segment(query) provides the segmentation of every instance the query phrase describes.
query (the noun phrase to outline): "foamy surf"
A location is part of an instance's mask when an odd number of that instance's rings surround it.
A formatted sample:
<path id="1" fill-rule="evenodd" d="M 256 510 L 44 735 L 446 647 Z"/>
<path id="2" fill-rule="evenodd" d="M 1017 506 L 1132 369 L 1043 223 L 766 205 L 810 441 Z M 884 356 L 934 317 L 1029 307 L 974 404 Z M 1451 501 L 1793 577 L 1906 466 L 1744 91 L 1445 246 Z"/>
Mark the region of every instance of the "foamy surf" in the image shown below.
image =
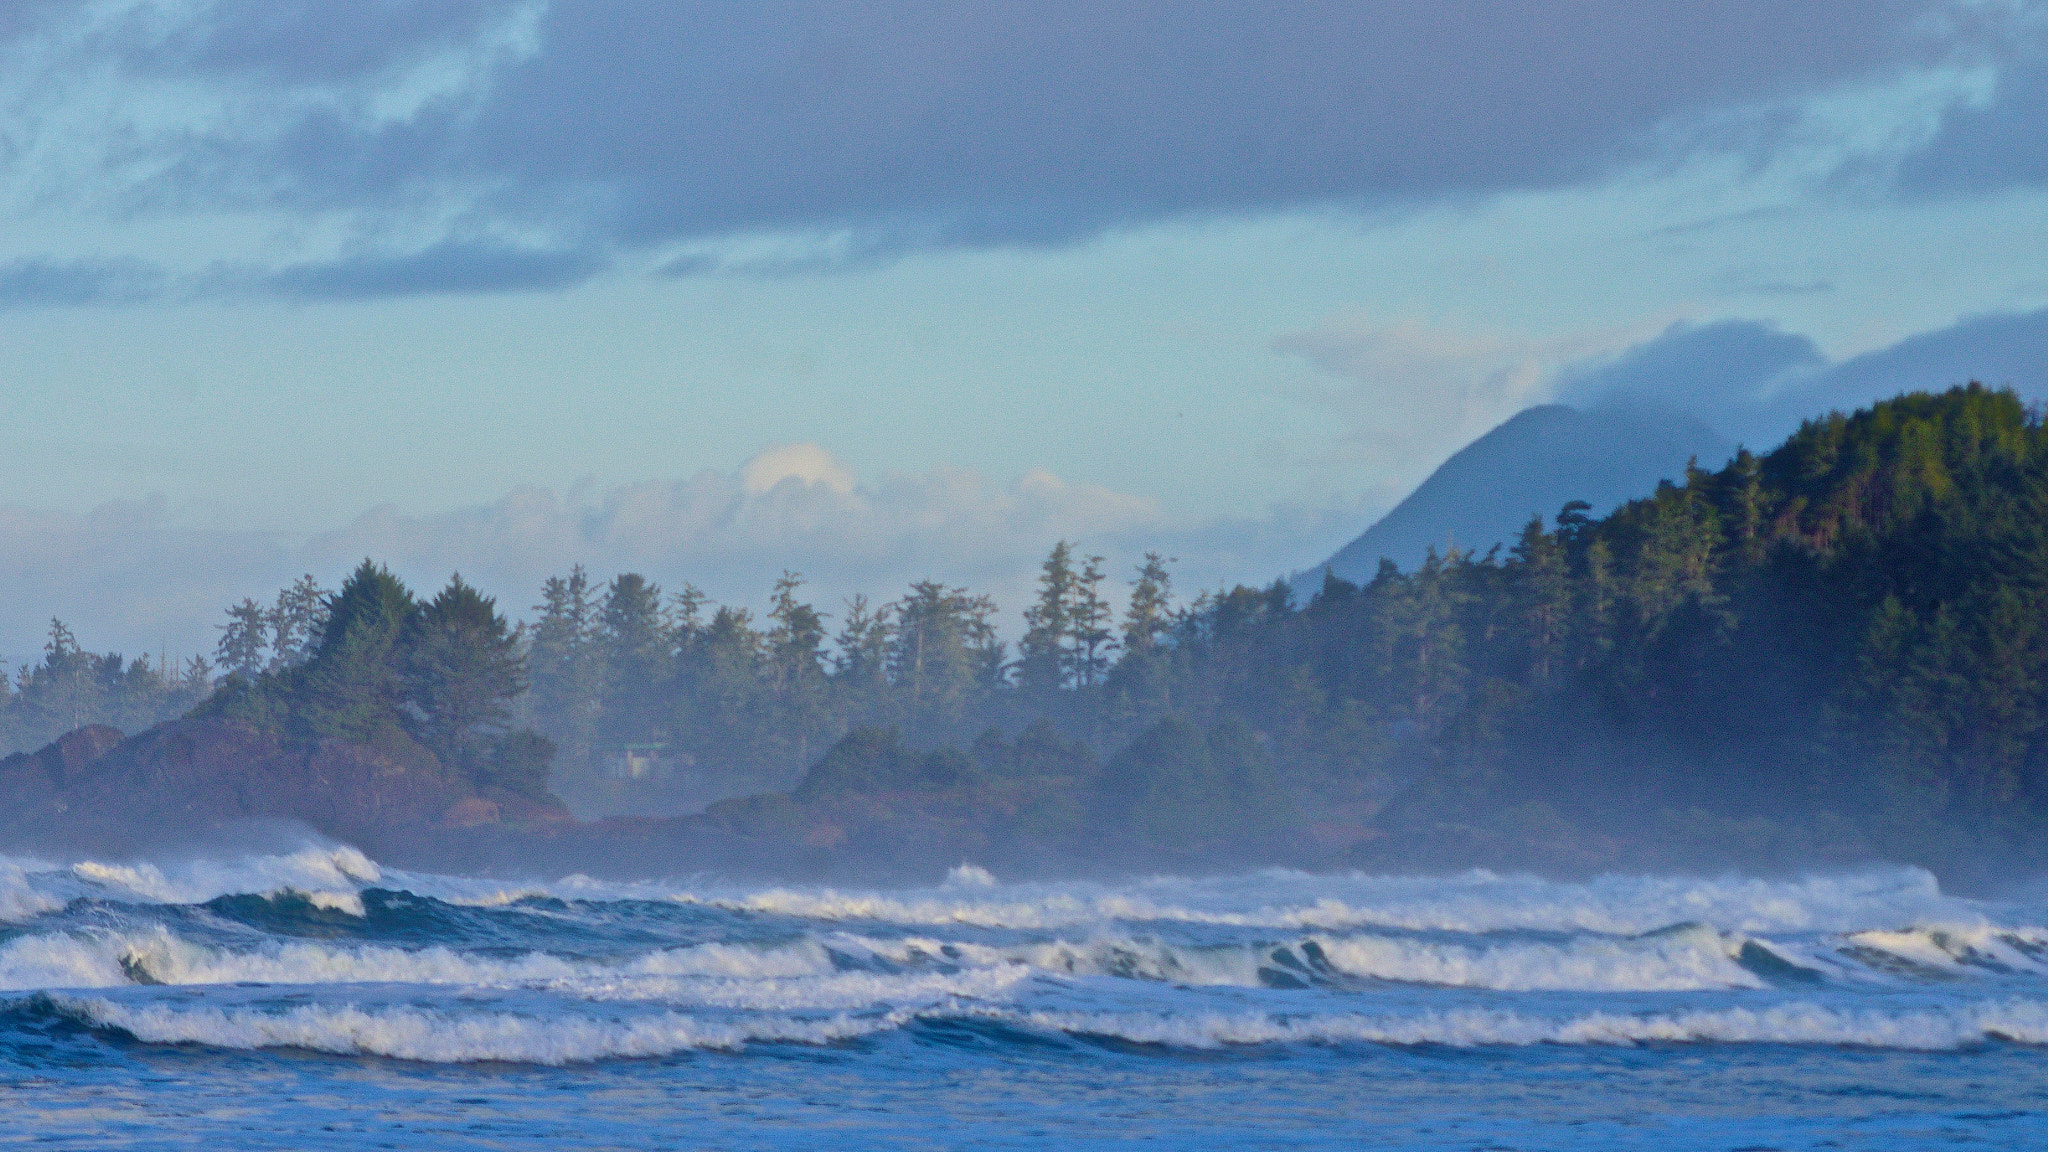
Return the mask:
<path id="1" fill-rule="evenodd" d="M 1 1019 L 32 1023 L 40 1010 L 134 1042 L 242 1050 L 289 1049 L 440 1063 L 503 1061 L 548 1065 L 704 1051 L 882 1042 L 1130 1046 L 1135 1051 L 1194 1051 L 1243 1046 L 1437 1046 L 1510 1050 L 1534 1046 L 1797 1045 L 1931 1051 L 2048 1041 L 2048 931 L 2041 908 L 1951 898 L 1918 869 L 1880 869 L 1791 880 L 1614 876 L 1576 885 L 1478 872 L 1436 879 L 1264 872 L 1235 877 L 1017 884 L 967 864 L 925 887 L 865 891 L 676 880 L 618 883 L 579 876 L 513 882 L 394 871 L 348 848 L 312 845 L 293 851 L 209 860 L 0 862 L 0 910 L 14 913 L 0 943 Z"/>
<path id="2" fill-rule="evenodd" d="M 304 894 L 325 906 L 359 911 L 358 890 L 379 880 L 383 871 L 361 852 L 351 847 L 308 847 L 289 854 L 248 856 L 229 860 L 196 859 L 165 864 L 82 862 L 71 865 L 70 874 L 116 898 L 160 904 L 197 904 L 226 895 L 275 893 L 289 891 Z"/>
<path id="3" fill-rule="evenodd" d="M 674 891 L 667 898 L 748 912 L 830 921 L 1044 930 L 1100 923 L 1180 923 L 1229 927 L 1316 929 L 1380 928 L 1470 933 L 1521 930 L 1635 935 L 1691 921 L 1749 933 L 1841 930 L 1970 914 L 1967 903 L 1943 895 L 1931 874 L 1911 867 L 1778 881 L 1737 878 L 1606 877 L 1579 884 L 1476 871 L 1452 877 L 1315 876 L 1281 870 L 1211 881 L 1161 878 L 1118 885 L 948 885 L 923 892 L 868 892 L 782 887 L 736 894 Z"/>
<path id="4" fill-rule="evenodd" d="M 1047 1034 L 1185 1049 L 1304 1044 L 1362 1044 L 1413 1047 L 1637 1046 L 1647 1044 L 1821 1045 L 1913 1051 L 1943 1051 L 1990 1043 L 2048 1045 L 2048 1005 L 2038 1001 L 1988 1001 L 1935 1008 L 1846 1010 L 1811 1003 L 1675 1012 L 1593 1012 L 1554 1018 L 1510 1010 L 1466 1009 L 1395 1014 L 1180 1013 L 1035 1011 L 967 1004 L 811 1017 L 768 1013 L 710 1017 L 672 1011 L 626 1017 L 409 1006 L 304 1005 L 281 1008 L 127 1003 L 99 997 L 50 995 L 49 1004 L 89 1026 L 116 1030 L 141 1041 L 237 1049 L 284 1048 L 449 1063 L 488 1061 L 557 1064 L 626 1057 L 656 1057 L 692 1049 L 734 1050 L 760 1043 L 830 1044 L 927 1022 L 988 1022 Z"/>
<path id="5" fill-rule="evenodd" d="M 361 914 L 360 891 L 381 881 L 382 868 L 351 846 L 308 846 L 291 852 L 163 861 L 106 861 L 89 859 L 66 863 L 0 855 L 0 922 L 23 922 L 58 910 L 79 899 L 165 905 L 198 904 L 225 896 L 298 894 L 319 908 Z"/>
<path id="6" fill-rule="evenodd" d="M 1410 1046 L 1525 1046 L 1543 1044 L 1632 1046 L 1649 1043 L 1839 1045 L 1879 1049 L 1948 1050 L 1995 1041 L 2031 1045 L 2048 1044 L 2048 1003 L 2029 1000 L 1988 1002 L 1913 1010 L 1847 1010 L 1808 1003 L 1679 1012 L 1595 1012 L 1555 1019 L 1511 1010 L 1466 1009 L 1408 1015 L 1139 1014 L 1031 1013 L 1021 1016 L 991 1015 L 1049 1031 L 1185 1048 L 1214 1048 L 1233 1045 L 1364 1043 Z"/>
<path id="7" fill-rule="evenodd" d="M 530 1015 L 492 1010 L 461 1011 L 405 1007 L 365 1009 L 351 1005 L 308 1005 L 279 1010 L 123 1004 L 101 998 L 51 997 L 53 1005 L 90 1026 L 113 1029 L 148 1043 L 193 1044 L 232 1049 L 289 1048 L 350 1055 L 369 1055 L 435 1063 L 516 1062 L 551 1065 L 607 1059 L 662 1056 L 693 1049 L 733 1050 L 759 1043 L 828 1044 L 900 1026 L 904 1017 L 757 1018 L 744 1021 L 713 1021 L 674 1012 L 629 1019 Z"/>

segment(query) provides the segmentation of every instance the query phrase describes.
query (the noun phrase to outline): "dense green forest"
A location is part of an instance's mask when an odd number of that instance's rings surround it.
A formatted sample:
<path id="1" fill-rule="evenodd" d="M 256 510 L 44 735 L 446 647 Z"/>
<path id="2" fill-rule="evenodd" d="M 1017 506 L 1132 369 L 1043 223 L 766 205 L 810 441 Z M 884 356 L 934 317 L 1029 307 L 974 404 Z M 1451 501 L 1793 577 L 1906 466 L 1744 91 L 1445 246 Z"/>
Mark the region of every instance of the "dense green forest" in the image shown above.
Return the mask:
<path id="1" fill-rule="evenodd" d="M 420 600 L 386 569 L 366 559 L 335 594 L 324 594 L 308 578 L 280 594 L 277 606 L 267 612 L 251 600 L 231 609 L 219 651 L 228 674 L 193 714 L 234 720 L 296 739 L 340 739 L 412 757 L 424 751 L 443 767 L 461 771 L 478 786 L 543 797 L 556 749 L 543 736 L 513 724 L 512 705 L 526 688 L 526 663 L 519 637 L 494 602 L 456 575 L 433 599 Z"/>
<path id="2" fill-rule="evenodd" d="M 530 623 L 517 628 L 459 577 L 428 601 L 367 560 L 336 594 L 304 579 L 268 606 L 247 600 L 230 611 L 216 662 L 224 677 L 198 710 L 304 736 L 411 743 L 493 785 L 535 794 L 546 785 L 587 811 L 684 811 L 726 795 L 711 817 L 740 832 L 833 838 L 862 823 L 896 833 L 967 825 L 1046 846 L 1116 842 L 1176 858 L 1262 842 L 1306 856 L 1570 859 L 1588 843 L 1660 841 L 1675 859 L 1703 844 L 1785 858 L 2034 850 L 2048 808 L 2048 432 L 2014 393 L 1971 386 L 1811 420 L 1777 450 L 1699 469 L 1597 519 L 1579 502 L 1531 520 L 1512 548 L 1434 555 L 1411 573 L 1386 564 L 1367 585 L 1234 587 L 1176 601 L 1166 558 L 1150 554 L 1115 598 L 1101 560 L 1060 543 L 1046 559 L 1014 650 L 999 637 L 991 598 L 928 580 L 885 604 L 857 597 L 829 615 L 804 600 L 802 578 L 785 572 L 763 617 L 628 573 L 599 584 L 580 569 L 547 581 Z M 211 672 L 200 663 L 168 678 L 144 662 L 81 655 L 59 627 L 44 665 L 17 676 L 5 715 L 55 734 L 93 701 L 141 723 L 204 696 Z"/>

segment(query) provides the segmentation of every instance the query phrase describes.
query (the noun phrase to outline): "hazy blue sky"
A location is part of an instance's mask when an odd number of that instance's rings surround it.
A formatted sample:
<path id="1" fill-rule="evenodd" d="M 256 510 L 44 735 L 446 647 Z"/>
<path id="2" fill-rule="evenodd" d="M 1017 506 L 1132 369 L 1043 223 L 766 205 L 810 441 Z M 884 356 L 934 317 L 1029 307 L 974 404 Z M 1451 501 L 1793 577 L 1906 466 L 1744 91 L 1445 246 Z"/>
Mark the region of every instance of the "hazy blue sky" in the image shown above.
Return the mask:
<path id="1" fill-rule="evenodd" d="M 1760 443 L 1814 408 L 1978 376 L 2041 394 L 2048 363 L 2048 4 L 2018 0 L 1801 0 L 1303 3 L 652 3 L 467 0 L 21 0 L 0 10 L 0 342 L 7 373 L 0 433 L 0 657 L 23 659 L 53 611 L 96 647 L 203 647 L 222 603 L 372 553 L 426 582 L 459 565 L 523 609 L 539 576 L 579 560 L 751 601 L 784 565 L 809 572 L 826 598 L 931 574 L 1017 597 L 1043 547 L 1062 534 L 1121 559 L 1155 546 L 1181 557 L 1184 584 L 1266 578 L 1325 556 L 1460 446 L 1529 403 L 1619 395 L 1674 404 Z"/>

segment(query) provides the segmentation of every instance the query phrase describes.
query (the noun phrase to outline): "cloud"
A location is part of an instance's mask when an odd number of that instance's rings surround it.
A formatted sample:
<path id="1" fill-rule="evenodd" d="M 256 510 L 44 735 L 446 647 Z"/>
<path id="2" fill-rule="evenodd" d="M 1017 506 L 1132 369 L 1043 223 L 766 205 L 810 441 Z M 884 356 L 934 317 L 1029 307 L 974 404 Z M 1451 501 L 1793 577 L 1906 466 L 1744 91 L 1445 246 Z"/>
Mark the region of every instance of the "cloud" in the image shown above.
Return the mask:
<path id="1" fill-rule="evenodd" d="M 131 303 L 151 297 L 165 281 L 161 267 L 134 259 L 112 259 L 58 260 L 46 258 L 26 258 L 0 262 L 0 309 Z"/>
<path id="2" fill-rule="evenodd" d="M 494 595 L 513 617 L 528 615 L 543 580 L 582 562 L 598 577 L 639 570 L 671 590 L 690 580 L 719 600 L 759 608 L 782 569 L 802 571 L 820 609 L 836 613 L 845 595 L 892 599 L 913 580 L 929 577 L 993 593 L 1014 623 L 1045 551 L 1062 537 L 1110 558 L 1118 580 L 1150 548 L 1177 557 L 1180 582 L 1190 591 L 1237 579 L 1261 581 L 1302 565 L 1358 529 L 1358 509 L 1277 509 L 1258 519 L 1189 521 L 1168 516 L 1157 501 L 1032 471 L 1004 486 L 957 467 L 857 481 L 843 463 L 815 444 L 770 447 L 731 472 L 707 470 L 683 479 L 558 492 L 524 487 L 486 505 L 421 515 L 381 506 L 338 528 L 300 539 L 255 532 L 201 531 L 179 526 L 161 498 L 107 505 L 81 516 L 0 507 L 0 580 L 10 592 L 0 603 L 0 658 L 34 661 L 50 616 L 61 616 L 90 648 L 182 654 L 212 650 L 223 608 L 247 595 L 266 599 L 302 571 L 331 585 L 365 555 L 387 562 L 415 587 L 436 588 L 456 569 Z"/>
<path id="3" fill-rule="evenodd" d="M 1999 191 L 2015 187 L 2048 187 L 2048 48 L 2037 40 L 2023 45 L 2016 58 L 1999 72 L 1994 88 L 1983 100 L 1959 103 L 1946 109 L 1933 136 L 1899 163 L 1896 174 L 1897 187 L 1911 195 L 1967 194 Z M 2028 7 L 2035 33 L 2048 26 L 2048 11 Z"/>
<path id="4" fill-rule="evenodd" d="M 640 570 L 671 589 L 691 580 L 719 600 L 759 607 L 774 576 L 787 567 L 806 574 L 816 603 L 830 611 L 854 591 L 886 598 L 925 576 L 994 593 L 1014 623 L 1045 549 L 1062 537 L 1107 557 L 1120 575 L 1148 549 L 1176 556 L 1179 585 L 1189 592 L 1233 581 L 1261 582 L 1312 563 L 1358 532 L 1398 491 L 1341 505 L 1271 508 L 1263 516 L 1229 519 L 1176 517 L 1158 500 L 1031 471 L 1004 485 L 959 467 L 862 479 L 819 444 L 771 446 L 734 469 L 605 488 L 519 489 L 487 504 L 422 515 L 386 505 L 311 537 L 182 527 L 160 497 L 68 515 L 0 505 L 0 659 L 36 660 L 49 616 L 62 616 L 93 649 L 210 651 L 222 608 L 245 596 L 266 597 L 303 571 L 332 583 L 365 555 L 386 561 L 416 586 L 434 588 L 458 569 L 524 616 L 544 578 L 582 562 L 598 575 Z M 1323 402 L 1352 429 L 1354 451 L 1382 451 L 1416 482 L 1439 459 L 1524 406 L 1557 398 L 1588 405 L 1622 401 L 1688 411 L 1757 447 L 1775 443 L 1803 418 L 1913 389 L 1937 389 L 1975 379 L 2048 399 L 2048 310 L 1976 317 L 1835 363 L 1807 337 L 1748 320 L 1677 324 L 1646 340 L 1606 332 L 1546 340 L 1408 320 L 1334 319 L 1276 342 L 1328 374 Z M 1378 409 L 1408 437 L 1372 441 L 1370 415 Z"/>
<path id="5" fill-rule="evenodd" d="M 1676 322 L 1657 337 L 1634 346 L 1613 357 L 1570 366 L 1551 384 L 1560 401 L 1578 406 L 1620 403 L 1681 408 L 1726 429 L 1726 418 L 1762 403 L 1792 376 L 1812 373 L 1827 362 L 1816 344 L 1806 336 L 1782 332 L 1776 326 L 1742 319 L 1707 323 Z"/>
<path id="6" fill-rule="evenodd" d="M 1207 0 L 1164 8 L 1082 2 L 884 2 L 813 4 L 584 4 L 553 7 L 537 29 L 544 50 L 510 68 L 476 125 L 476 160 L 526 190 L 590 181 L 617 194 L 617 232 L 626 241 L 854 223 L 893 229 L 907 215 L 928 222 L 931 243 L 1038 242 L 1168 213 L 1242 210 L 1356 198 L 1428 198 L 1575 182 L 1638 156 L 1649 131 L 1673 116 L 1784 96 L 1894 66 L 1917 51 L 1902 31 L 1929 3 L 1732 3 L 1689 5 L 1507 3 L 1476 9 L 1416 0 L 1365 5 Z"/>
<path id="7" fill-rule="evenodd" d="M 816 444 L 799 443 L 775 447 L 758 454 L 741 468 L 739 474 L 742 487 L 748 494 L 757 496 L 771 491 L 787 481 L 802 486 L 821 485 L 842 496 L 851 496 L 856 485 L 852 474 L 831 454 Z"/>
<path id="8" fill-rule="evenodd" d="M 1811 337 L 1756 320 L 1678 321 L 1652 334 L 1641 329 L 1588 330 L 1550 338 L 1409 319 L 1378 321 L 1364 316 L 1336 317 L 1274 341 L 1274 350 L 1302 356 L 1320 372 L 1296 384 L 1293 397 L 1338 420 L 1337 447 L 1325 464 L 1335 475 L 1354 475 L 1361 460 L 1395 483 L 1396 499 L 1447 456 L 1532 404 L 1559 402 L 1582 408 L 1624 407 L 1682 413 L 1755 448 L 1774 445 L 1807 418 L 1833 410 L 1850 410 L 1907 390 L 1937 390 L 1971 381 L 2014 387 L 2029 398 L 2048 400 L 2048 310 L 1978 316 L 1845 360 L 1831 361 Z"/>
<path id="9" fill-rule="evenodd" d="M 1365 461 L 1404 490 L 1451 453 L 1524 408 L 1549 400 L 1559 367 L 1628 342 L 1639 330 L 1596 330 L 1545 337 L 1412 317 L 1381 319 L 1365 315 L 1329 317 L 1310 329 L 1281 335 L 1270 344 L 1274 351 L 1301 357 L 1319 371 L 1293 385 L 1291 397 L 1338 420 L 1335 448 L 1320 465 L 1349 476 Z"/>
<path id="10" fill-rule="evenodd" d="M 98 651 L 117 647 L 132 655 L 168 648 L 179 655 L 212 648 L 215 634 L 210 630 L 221 608 L 244 595 L 259 594 L 290 578 L 297 558 L 283 541 L 262 533 L 205 531 L 171 528 L 162 498 L 109 503 L 80 516 L 0 506 L 0 576 L 9 594 L 0 604 L 0 658 L 12 669 L 39 659 L 45 631 L 53 615 L 72 625 L 84 644 Z"/>
<path id="11" fill-rule="evenodd" d="M 1620 403 L 1667 408 L 1692 414 L 1755 447 L 1773 445 L 1804 419 L 1833 410 L 1850 410 L 1907 390 L 1938 390 L 1972 381 L 2014 388 L 2032 400 L 2048 399 L 2048 310 L 1978 316 L 1840 362 L 1830 362 L 1810 338 L 1759 322 L 1743 320 L 1675 324 L 1659 336 L 1613 355 L 1568 366 L 1551 383 L 1559 400 L 1583 406 Z"/>
<path id="12" fill-rule="evenodd" d="M 1336 205 L 1412 204 L 1585 182 L 1676 149 L 1719 148 L 1715 133 L 1673 127 L 1736 120 L 1847 85 L 1880 84 L 1960 58 L 2008 57 L 2016 33 L 1955 16 L 1983 6 L 1958 0 L 1730 0 L 1696 3 L 1393 0 L 1346 5 L 1307 0 L 1198 0 L 1167 6 L 1059 0 L 832 0 L 823 3 L 613 0 L 376 0 L 341 23 L 313 0 L 60 4 L 12 29 L 5 111 L 46 177 L 29 184 L 124 213 L 287 210 L 339 213 L 345 225 L 374 236 L 440 235 L 458 218 L 535 239 L 528 267 L 460 275 L 444 250 L 280 272 L 280 290 L 460 291 L 569 284 L 619 252 L 644 252 L 665 274 L 789 274 L 868 264 L 914 248 L 1056 244 L 1167 217 Z M 735 259 L 677 247 L 747 236 L 837 238 L 790 253 Z M 582 251 L 550 265 L 539 252 Z"/>
<path id="13" fill-rule="evenodd" d="M 180 21 L 161 6 L 135 5 L 101 31 L 98 40 L 117 50 L 126 69 L 144 74 L 256 76 L 270 83 L 331 85 L 389 73 L 473 43 L 520 5 L 499 0 L 356 0 L 342 20 L 326 5 L 255 0 L 216 0 L 188 7 L 197 17 Z"/>
<path id="14" fill-rule="evenodd" d="M 1815 407 L 1846 409 L 1907 389 L 1938 389 L 1974 381 L 1994 386 L 2010 386 L 2034 400 L 2048 399 L 2048 309 L 2027 312 L 1993 314 L 1968 318 L 1950 327 L 1909 337 L 1888 347 L 1844 360 L 1804 384 L 1803 392 L 1794 390 L 1793 397 Z"/>
<path id="15" fill-rule="evenodd" d="M 1719 292 L 1737 295 L 1772 297 L 1821 295 L 1836 291 L 1836 283 L 1823 277 L 1788 274 L 1762 266 L 1753 265 L 1726 269 L 1707 282 Z"/>
<path id="16" fill-rule="evenodd" d="M 299 299 L 345 299 L 434 294 L 548 290 L 574 286 L 602 270 L 606 261 L 594 252 L 524 248 L 493 243 L 470 243 L 449 241 L 410 254 L 398 256 L 364 256 L 294 265 L 259 278 L 259 287 L 276 294 Z"/>
<path id="17" fill-rule="evenodd" d="M 881 591 L 923 575 L 979 584 L 1006 581 L 1030 568 L 1042 550 L 1060 537 L 1110 540 L 1168 525 L 1157 502 L 1032 471 L 1008 486 L 996 486 L 970 470 L 941 467 L 922 474 L 887 474 L 864 486 L 831 454 L 811 443 L 767 449 L 732 472 L 702 471 L 688 478 L 559 495 L 542 489 L 520 489 L 489 505 L 422 517 L 383 507 L 306 543 L 306 554 L 334 565 L 368 553 L 387 558 L 402 572 L 432 572 L 455 566 L 501 587 L 534 588 L 547 575 L 580 561 L 598 570 L 640 569 L 668 582 L 690 579 L 717 595 L 753 597 L 782 568 L 800 569 L 833 589 Z"/>

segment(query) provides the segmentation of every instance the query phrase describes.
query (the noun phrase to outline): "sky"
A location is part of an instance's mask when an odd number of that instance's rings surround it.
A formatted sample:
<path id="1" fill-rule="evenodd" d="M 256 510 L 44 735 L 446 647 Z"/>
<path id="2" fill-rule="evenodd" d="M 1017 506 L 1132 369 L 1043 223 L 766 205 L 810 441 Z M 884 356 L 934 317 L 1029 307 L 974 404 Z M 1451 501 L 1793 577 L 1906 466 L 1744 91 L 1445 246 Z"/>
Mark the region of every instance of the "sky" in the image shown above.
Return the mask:
<path id="1" fill-rule="evenodd" d="M 1765 446 L 1817 411 L 1972 378 L 2048 396 L 2048 4 L 2035 0 L 1718 0 L 1698 3 L 1381 1 L 691 3 L 684 0 L 18 0 L 0 13 L 0 659 L 34 660 L 52 614 L 94 649 L 206 651 L 225 605 L 311 572 L 330 585 L 365 554 L 430 588 L 458 569 L 524 615 L 544 577 L 578 562 L 758 606 L 782 569 L 802 571 L 824 607 L 930 576 L 1020 604 L 1044 549 L 1064 537 L 1123 571 L 1147 549 L 1173 556 L 1184 591 L 1303 569 L 1358 533 L 1458 448 L 1532 403 L 1655 402 Z"/>

